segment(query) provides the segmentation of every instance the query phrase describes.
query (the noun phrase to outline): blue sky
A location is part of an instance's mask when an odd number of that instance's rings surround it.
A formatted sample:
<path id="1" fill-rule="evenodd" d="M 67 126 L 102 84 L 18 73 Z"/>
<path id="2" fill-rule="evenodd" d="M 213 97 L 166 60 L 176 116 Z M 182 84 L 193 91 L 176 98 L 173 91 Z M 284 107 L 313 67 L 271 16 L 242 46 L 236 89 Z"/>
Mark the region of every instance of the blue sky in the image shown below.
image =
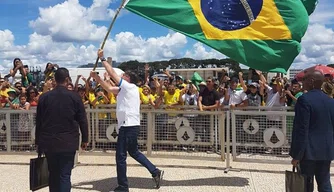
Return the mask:
<path id="1" fill-rule="evenodd" d="M 43 65 L 47 62 L 57 62 L 69 67 L 94 61 L 95 53 L 105 35 L 106 30 L 116 9 L 120 4 L 120 0 L 21 0 L 0 0 L 0 64 L 5 68 L 9 68 L 14 57 L 21 57 L 27 65 Z M 220 53 L 178 33 L 176 33 L 127 11 L 122 9 L 121 15 L 117 20 L 105 48 L 106 54 L 113 56 L 114 60 L 123 61 L 134 59 L 144 61 L 161 60 L 184 57 L 192 57 L 196 59 L 214 58 L 225 58 Z M 309 28 L 303 40 L 303 49 L 301 53 L 296 59 L 293 68 L 304 68 L 313 64 L 322 63 L 334 63 L 334 8 L 334 0 L 320 0 L 315 13 L 311 16 Z"/>

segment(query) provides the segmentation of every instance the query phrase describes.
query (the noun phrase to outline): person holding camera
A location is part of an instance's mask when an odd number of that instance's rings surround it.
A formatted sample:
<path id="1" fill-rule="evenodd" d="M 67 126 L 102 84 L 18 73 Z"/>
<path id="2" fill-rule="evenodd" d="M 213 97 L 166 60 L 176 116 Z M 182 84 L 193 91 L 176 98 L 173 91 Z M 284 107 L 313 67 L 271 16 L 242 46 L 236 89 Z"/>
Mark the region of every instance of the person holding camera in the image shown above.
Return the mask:
<path id="1" fill-rule="evenodd" d="M 288 101 L 290 100 L 291 102 L 287 102 L 288 106 L 295 106 L 296 103 L 298 98 L 303 94 L 302 89 L 302 85 L 297 80 L 293 80 L 291 86 L 288 86 L 284 87 L 286 96 Z"/>
<path id="2" fill-rule="evenodd" d="M 13 69 L 10 70 L 10 75 L 13 77 L 15 77 L 16 74 L 19 70 L 20 72 L 24 77 L 25 75 L 25 73 L 24 66 L 20 58 L 15 58 L 13 61 Z"/>
<path id="3" fill-rule="evenodd" d="M 44 72 L 45 78 L 46 79 L 49 77 L 53 77 L 55 73 L 55 71 L 60 67 L 56 64 L 53 64 L 49 62 L 49 63 L 46 64 L 46 67 Z"/>

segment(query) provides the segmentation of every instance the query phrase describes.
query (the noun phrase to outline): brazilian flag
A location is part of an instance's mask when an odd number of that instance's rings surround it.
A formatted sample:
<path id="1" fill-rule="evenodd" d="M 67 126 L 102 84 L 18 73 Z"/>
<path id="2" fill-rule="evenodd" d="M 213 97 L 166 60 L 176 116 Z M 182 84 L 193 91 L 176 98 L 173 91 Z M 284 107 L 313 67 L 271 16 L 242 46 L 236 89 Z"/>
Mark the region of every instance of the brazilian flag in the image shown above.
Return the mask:
<path id="1" fill-rule="evenodd" d="M 315 0 L 127 0 L 125 7 L 128 10 L 166 27 L 174 30 L 199 41 L 235 60 L 252 68 L 264 71 L 286 72 L 300 51 L 301 47 L 300 42 L 306 31 L 308 26 L 308 13 L 312 13 L 315 7 Z"/>

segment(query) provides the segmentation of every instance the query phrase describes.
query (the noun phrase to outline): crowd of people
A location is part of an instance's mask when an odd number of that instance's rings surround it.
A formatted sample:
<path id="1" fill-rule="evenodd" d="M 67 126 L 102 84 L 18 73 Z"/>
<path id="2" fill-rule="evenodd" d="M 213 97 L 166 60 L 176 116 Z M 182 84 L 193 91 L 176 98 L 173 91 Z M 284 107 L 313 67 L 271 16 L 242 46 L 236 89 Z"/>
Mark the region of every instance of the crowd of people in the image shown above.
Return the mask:
<path id="1" fill-rule="evenodd" d="M 201 111 L 218 109 L 225 106 L 230 106 L 230 108 L 239 108 L 249 106 L 267 106 L 271 107 L 280 106 L 294 106 L 298 98 L 303 92 L 301 83 L 296 80 L 289 81 L 285 78 L 277 77 L 268 82 L 261 71 L 250 69 L 247 81 L 244 80 L 242 72 L 240 72 L 238 77 L 229 77 L 227 72 L 223 71 L 222 78 L 212 77 L 208 77 L 204 82 L 194 82 L 181 76 L 170 73 L 166 69 L 164 72 L 168 78 L 162 79 L 149 77 L 149 66 L 145 65 L 145 81 L 139 80 L 137 84 L 140 94 L 141 104 L 158 108 L 163 105 L 167 108 L 172 108 L 178 105 L 192 105 Z M 39 96 L 55 87 L 54 73 L 59 67 L 57 64 L 47 63 L 41 82 L 37 84 L 32 75 L 29 71 L 29 67 L 22 62 L 19 58 L 15 58 L 13 62 L 13 67 L 7 75 L 0 77 L 0 88 L 1 103 L 0 107 L 24 110 L 28 110 L 32 107 L 37 107 Z M 68 89 L 77 92 L 81 97 L 84 104 L 95 107 L 102 104 L 115 104 L 117 99 L 117 95 L 106 91 L 90 77 L 85 77 L 78 75 L 76 80 L 68 85 Z M 326 75 L 327 82 L 323 86 L 324 92 L 330 94 L 333 87 L 330 75 Z M 115 84 L 112 79 L 105 72 L 103 80 L 115 87 Z M 21 76 L 20 80 L 12 80 L 18 72 Z M 84 82 L 82 85 L 78 82 Z"/>
<path id="2" fill-rule="evenodd" d="M 172 74 L 165 70 L 164 72 L 168 78 L 162 79 L 149 77 L 149 66 L 145 65 L 145 81 L 139 80 L 137 84 L 140 91 L 141 104 L 159 108 L 162 104 L 167 108 L 172 108 L 178 105 L 193 105 L 199 110 L 212 110 L 227 106 L 231 108 L 239 108 L 249 106 L 267 106 L 271 107 L 282 106 L 294 106 L 298 98 L 303 92 L 302 87 L 302 83 L 296 80 L 289 81 L 285 78 L 277 77 L 268 82 L 266 78 L 261 71 L 250 69 L 247 80 L 244 80 L 242 72 L 239 73 L 238 77 L 229 77 L 227 72 L 223 71 L 222 78 L 212 77 L 208 77 L 204 82 L 194 82 L 179 75 Z M 32 75 L 29 71 L 29 67 L 22 62 L 19 58 L 15 58 L 13 62 L 13 67 L 8 74 L 0 78 L 0 88 L 1 103 L 0 107 L 24 110 L 28 110 L 32 107 L 36 107 L 38 103 L 38 99 L 40 95 L 54 88 L 55 84 L 54 77 L 54 73 L 59 67 L 57 64 L 47 63 L 41 83 L 36 84 Z M 117 95 L 106 91 L 90 77 L 85 77 L 78 75 L 76 80 L 68 85 L 68 89 L 77 92 L 81 97 L 84 104 L 94 107 L 103 104 L 116 104 Z M 326 74 L 326 81 L 323 86 L 323 91 L 333 98 L 333 92 L 332 75 Z M 115 85 L 112 79 L 105 72 L 104 79 L 108 84 Z M 21 76 L 20 80 L 12 80 L 18 72 Z M 85 83 L 80 85 L 80 81 Z"/>

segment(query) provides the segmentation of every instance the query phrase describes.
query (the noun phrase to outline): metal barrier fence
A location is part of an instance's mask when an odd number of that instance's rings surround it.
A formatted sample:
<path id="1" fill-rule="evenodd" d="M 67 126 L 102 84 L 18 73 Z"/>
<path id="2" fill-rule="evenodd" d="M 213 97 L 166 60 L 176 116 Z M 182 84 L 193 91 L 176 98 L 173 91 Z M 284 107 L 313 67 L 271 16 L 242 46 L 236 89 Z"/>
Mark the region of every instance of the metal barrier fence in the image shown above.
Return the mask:
<path id="1" fill-rule="evenodd" d="M 233 161 L 240 161 L 274 163 L 283 163 L 292 161 L 289 155 L 294 113 L 286 111 L 289 108 L 282 108 L 280 109 L 269 109 L 255 110 L 247 109 L 249 110 L 232 110 L 230 114 L 231 118 L 231 133 L 232 151 Z"/>
<path id="2" fill-rule="evenodd" d="M 294 112 L 287 112 L 288 108 L 283 108 L 277 109 L 264 107 L 256 108 L 247 108 L 239 110 L 200 111 L 182 106 L 177 106 L 177 109 L 153 109 L 145 105 L 141 110 L 141 121 L 140 134 L 138 138 L 139 148 L 142 152 L 149 156 L 191 158 L 201 158 L 225 161 L 227 169 L 230 167 L 231 157 L 236 161 L 245 161 L 275 163 L 281 163 L 288 162 L 289 158 L 288 153 L 290 145 Z M 35 133 L 35 109 L 27 111 L 1 109 L 0 112 L 0 151 L 12 152 L 21 151 L 35 151 L 34 141 Z M 89 126 L 89 152 L 98 152 L 115 153 L 118 131 L 115 109 L 115 105 L 98 105 L 95 109 L 89 108 L 86 109 Z"/>
<path id="3" fill-rule="evenodd" d="M 141 120 L 140 133 L 138 138 L 139 148 L 141 151 L 149 156 L 163 156 L 167 157 L 176 156 L 184 158 L 189 157 L 199 157 L 219 159 L 224 159 L 225 151 L 221 151 L 223 145 L 219 142 L 224 141 L 218 134 L 224 133 L 224 115 L 221 111 L 203 112 L 187 109 L 176 109 L 158 110 L 147 107 L 143 107 L 141 111 Z M 114 106 L 108 105 L 101 105 L 94 109 L 87 109 L 87 114 L 91 115 L 90 124 L 90 135 L 91 151 L 102 151 L 114 153 L 116 147 L 118 130 Z"/>
<path id="4" fill-rule="evenodd" d="M 192 158 L 196 157 L 200 157 L 209 159 L 224 160 L 225 148 L 220 147 L 226 145 L 220 141 L 224 141 L 220 135 L 224 135 L 224 114 L 220 111 L 210 111 L 202 112 L 192 109 L 183 108 L 164 110 L 153 110 L 149 107 L 143 107 L 141 111 L 141 121 L 140 134 L 138 138 L 139 148 L 142 152 L 150 156 L 180 157 L 184 158 L 188 157 Z M 35 109 L 26 111 L 3 109 L 0 112 L 0 150 L 8 152 L 35 152 L 35 147 L 34 143 L 35 135 L 35 120 L 36 114 Z M 89 123 L 89 145 L 88 150 L 92 152 L 108 152 L 113 153 L 115 152 L 118 133 L 117 120 L 116 121 L 115 105 L 100 105 L 93 109 L 88 107 L 86 110 Z"/>

